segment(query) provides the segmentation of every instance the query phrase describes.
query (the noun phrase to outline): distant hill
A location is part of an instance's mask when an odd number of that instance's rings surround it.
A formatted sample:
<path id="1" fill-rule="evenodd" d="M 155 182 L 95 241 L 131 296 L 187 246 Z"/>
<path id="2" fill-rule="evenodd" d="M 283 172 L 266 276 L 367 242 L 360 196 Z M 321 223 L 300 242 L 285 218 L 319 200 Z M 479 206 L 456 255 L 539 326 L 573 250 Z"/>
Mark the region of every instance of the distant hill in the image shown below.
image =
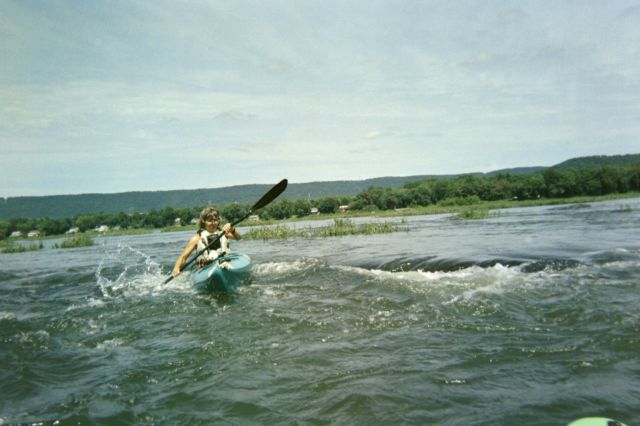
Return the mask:
<path id="1" fill-rule="evenodd" d="M 502 169 L 482 174 L 477 174 L 480 175 L 493 176 L 499 174 L 526 174 L 537 173 L 543 171 L 548 168 L 539 166 L 537 167 L 528 167 L 514 168 Z"/>
<path id="2" fill-rule="evenodd" d="M 254 184 L 220 188 L 162 191 L 142 191 L 107 194 L 89 194 L 0 198 L 0 219 L 8 219 L 16 217 L 35 218 L 39 217 L 62 218 L 85 214 L 129 212 L 145 212 L 155 209 L 200 206 L 210 204 L 221 206 L 235 202 L 251 205 L 273 186 L 269 184 Z M 401 177 L 383 177 L 354 181 L 334 181 L 299 183 L 290 183 L 286 191 L 282 194 L 280 198 L 293 200 L 302 198 L 319 199 L 331 196 L 353 196 L 372 187 L 394 188 L 401 187 L 407 183 L 433 178 L 444 179 L 454 178 L 459 175 L 417 175 Z M 584 157 L 569 160 L 552 167 L 558 168 L 573 167 L 592 167 L 607 164 L 624 165 L 640 161 L 640 154 L 619 156 L 604 156 Z M 517 174 L 541 172 L 547 167 L 524 167 L 498 170 L 487 173 L 471 173 L 478 176 L 487 176 L 502 173 Z"/>
<path id="3" fill-rule="evenodd" d="M 605 156 L 593 156 L 581 157 L 568 160 L 553 166 L 553 168 L 559 169 L 566 168 L 583 168 L 598 167 L 606 165 L 617 166 L 623 166 L 640 163 L 640 154 L 629 154 L 625 155 Z"/>
<path id="4" fill-rule="evenodd" d="M 71 217 L 81 214 L 132 212 L 142 212 L 169 207 L 201 206 L 210 204 L 221 206 L 235 202 L 251 205 L 271 188 L 272 184 L 254 184 L 217 188 L 186 190 L 129 192 L 109 194 L 88 194 L 0 198 L 0 219 L 19 217 L 33 218 L 40 217 L 60 218 Z M 358 181 L 338 181 L 299 183 L 290 183 L 280 198 L 293 200 L 303 198 L 318 199 L 330 196 L 353 196 L 373 186 L 384 187 L 400 187 L 409 182 L 431 178 L 445 178 L 454 176 L 425 176 L 391 177 L 376 178 Z"/>

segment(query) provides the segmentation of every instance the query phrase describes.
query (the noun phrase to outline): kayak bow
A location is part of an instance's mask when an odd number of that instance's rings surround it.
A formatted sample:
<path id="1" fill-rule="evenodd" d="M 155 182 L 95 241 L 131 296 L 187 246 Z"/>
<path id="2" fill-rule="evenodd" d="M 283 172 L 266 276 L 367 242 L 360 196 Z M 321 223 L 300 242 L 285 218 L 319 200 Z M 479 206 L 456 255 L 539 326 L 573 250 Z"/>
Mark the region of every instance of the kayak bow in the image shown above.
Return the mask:
<path id="1" fill-rule="evenodd" d="M 232 293 L 239 287 L 248 284 L 251 273 L 251 260 L 248 255 L 240 253 L 231 253 L 216 259 L 211 263 L 199 269 L 194 269 L 191 273 L 191 278 L 194 284 L 199 291 L 208 292 L 222 291 Z"/>

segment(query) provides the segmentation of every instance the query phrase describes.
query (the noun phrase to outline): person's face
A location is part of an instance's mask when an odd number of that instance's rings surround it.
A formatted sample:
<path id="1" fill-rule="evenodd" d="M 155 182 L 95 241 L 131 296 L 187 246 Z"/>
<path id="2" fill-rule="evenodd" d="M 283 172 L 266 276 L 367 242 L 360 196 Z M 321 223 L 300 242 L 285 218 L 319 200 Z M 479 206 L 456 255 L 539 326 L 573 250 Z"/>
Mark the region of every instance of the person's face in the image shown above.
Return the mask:
<path id="1" fill-rule="evenodd" d="M 211 232 L 216 230 L 220 221 L 220 217 L 209 217 L 205 222 L 205 226 L 208 231 Z"/>

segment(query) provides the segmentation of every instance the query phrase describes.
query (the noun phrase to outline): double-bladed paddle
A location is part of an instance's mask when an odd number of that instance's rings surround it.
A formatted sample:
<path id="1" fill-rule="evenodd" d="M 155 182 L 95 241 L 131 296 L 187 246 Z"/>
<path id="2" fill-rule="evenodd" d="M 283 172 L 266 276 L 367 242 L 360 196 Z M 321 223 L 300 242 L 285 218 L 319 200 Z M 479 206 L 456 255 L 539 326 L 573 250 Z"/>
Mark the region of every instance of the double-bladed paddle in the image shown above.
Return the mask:
<path id="1" fill-rule="evenodd" d="M 246 215 L 231 224 L 231 228 L 235 227 L 239 223 L 247 218 L 260 208 L 264 207 L 270 203 L 282 193 L 286 188 L 288 184 L 288 179 L 283 179 L 273 187 L 264 195 L 251 207 Z M 223 233 L 220 233 L 216 238 L 209 242 L 205 248 L 197 252 L 195 256 L 181 267 L 181 271 L 182 271 L 199 257 L 203 253 L 214 245 L 222 237 Z M 174 278 L 173 276 L 169 276 L 169 278 L 163 283 L 166 284 Z"/>

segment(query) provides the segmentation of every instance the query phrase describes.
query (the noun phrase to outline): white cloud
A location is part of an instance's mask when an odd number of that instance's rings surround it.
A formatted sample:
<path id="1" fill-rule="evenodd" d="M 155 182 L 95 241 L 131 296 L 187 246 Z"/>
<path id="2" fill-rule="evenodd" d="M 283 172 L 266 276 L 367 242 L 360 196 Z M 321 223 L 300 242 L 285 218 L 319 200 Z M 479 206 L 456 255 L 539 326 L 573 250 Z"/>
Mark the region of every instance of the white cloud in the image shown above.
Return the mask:
<path id="1" fill-rule="evenodd" d="M 0 49 L 7 54 L 0 71 L 0 179 L 12 183 L 4 194 L 73 192 L 94 183 L 97 192 L 201 184 L 201 173 L 193 173 L 194 166 L 224 168 L 222 185 L 255 182 L 286 172 L 293 181 L 341 179 L 424 173 L 456 173 L 496 165 L 554 164 L 576 155 L 589 155 L 585 149 L 621 153 L 636 146 L 640 63 L 640 15 L 632 1 L 589 3 L 518 3 L 516 8 L 501 1 L 473 2 L 381 2 L 263 2 L 224 3 L 198 2 L 74 3 L 74 7 L 59 2 L 39 4 L 0 2 Z M 56 180 L 55 173 L 48 173 L 50 163 L 62 169 L 95 170 L 97 175 L 114 177 L 91 181 L 87 178 Z M 175 183 L 161 173 L 160 163 L 184 178 Z M 248 176 L 242 163 L 253 164 Z M 129 178 L 134 168 L 138 179 Z"/>
<path id="2" fill-rule="evenodd" d="M 373 130 L 375 131 L 373 131 L 368 132 L 365 136 L 365 138 L 370 140 L 377 139 L 383 136 L 382 132 Z"/>

